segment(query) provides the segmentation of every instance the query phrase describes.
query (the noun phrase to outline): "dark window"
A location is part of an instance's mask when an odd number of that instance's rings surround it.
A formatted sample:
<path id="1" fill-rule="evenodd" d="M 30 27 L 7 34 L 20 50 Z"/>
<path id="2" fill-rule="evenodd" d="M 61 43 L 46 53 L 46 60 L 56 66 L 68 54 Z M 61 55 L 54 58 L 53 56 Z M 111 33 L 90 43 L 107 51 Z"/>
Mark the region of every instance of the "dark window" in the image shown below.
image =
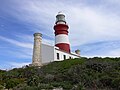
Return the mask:
<path id="1" fill-rule="evenodd" d="M 63 55 L 65 61 L 66 58 L 66 55 Z"/>
<path id="2" fill-rule="evenodd" d="M 68 58 L 71 59 L 71 57 Z"/>
<path id="3" fill-rule="evenodd" d="M 57 53 L 57 59 L 59 59 L 59 53 Z"/>

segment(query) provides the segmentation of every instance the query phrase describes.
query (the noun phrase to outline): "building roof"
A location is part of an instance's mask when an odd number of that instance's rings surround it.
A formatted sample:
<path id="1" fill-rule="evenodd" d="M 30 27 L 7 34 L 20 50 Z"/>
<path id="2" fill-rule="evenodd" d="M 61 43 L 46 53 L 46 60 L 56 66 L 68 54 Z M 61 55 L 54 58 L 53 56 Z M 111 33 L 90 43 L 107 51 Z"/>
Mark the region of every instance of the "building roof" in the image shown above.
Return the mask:
<path id="1" fill-rule="evenodd" d="M 81 56 L 76 54 L 77 53 L 70 52 L 70 53 L 60 49 L 59 48 L 55 46 L 55 49 L 62 52 L 73 55 L 79 57 Z"/>

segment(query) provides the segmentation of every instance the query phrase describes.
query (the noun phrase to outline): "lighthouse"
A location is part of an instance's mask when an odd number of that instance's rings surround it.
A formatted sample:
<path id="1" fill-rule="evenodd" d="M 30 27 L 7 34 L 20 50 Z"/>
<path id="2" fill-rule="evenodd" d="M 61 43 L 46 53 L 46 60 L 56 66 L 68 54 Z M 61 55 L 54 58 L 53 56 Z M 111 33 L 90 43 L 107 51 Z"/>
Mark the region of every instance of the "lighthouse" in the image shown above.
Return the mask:
<path id="1" fill-rule="evenodd" d="M 68 36 L 69 30 L 68 32 L 69 27 L 66 22 L 65 17 L 65 15 L 63 13 L 59 12 L 56 17 L 56 21 L 54 26 L 55 34 L 55 46 L 59 48 L 60 50 L 70 53 L 70 45 Z"/>
<path id="2" fill-rule="evenodd" d="M 42 43 L 42 34 L 40 33 L 35 33 L 34 36 L 34 43 L 32 60 L 32 64 L 29 65 L 32 66 L 38 66 L 40 67 L 47 64 L 48 63 L 55 61 L 60 61 L 73 58 L 80 58 L 80 50 L 76 50 L 75 53 L 71 52 L 70 49 L 70 45 L 68 36 L 69 30 L 68 32 L 69 27 L 66 22 L 65 17 L 65 15 L 63 13 L 59 12 L 56 16 L 56 21 L 54 27 L 55 41 L 55 45 L 53 46 L 46 44 Z"/>

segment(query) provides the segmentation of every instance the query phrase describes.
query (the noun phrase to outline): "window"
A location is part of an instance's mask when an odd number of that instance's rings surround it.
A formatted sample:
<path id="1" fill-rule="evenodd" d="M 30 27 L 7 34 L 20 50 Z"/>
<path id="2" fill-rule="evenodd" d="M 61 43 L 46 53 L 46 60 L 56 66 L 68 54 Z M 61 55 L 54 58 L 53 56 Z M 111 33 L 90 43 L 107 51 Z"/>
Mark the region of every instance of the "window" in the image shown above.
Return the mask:
<path id="1" fill-rule="evenodd" d="M 71 59 L 71 57 L 68 58 Z"/>
<path id="2" fill-rule="evenodd" d="M 59 59 L 59 53 L 57 53 L 57 59 Z"/>
<path id="3" fill-rule="evenodd" d="M 66 58 L 66 55 L 63 55 L 65 61 Z"/>

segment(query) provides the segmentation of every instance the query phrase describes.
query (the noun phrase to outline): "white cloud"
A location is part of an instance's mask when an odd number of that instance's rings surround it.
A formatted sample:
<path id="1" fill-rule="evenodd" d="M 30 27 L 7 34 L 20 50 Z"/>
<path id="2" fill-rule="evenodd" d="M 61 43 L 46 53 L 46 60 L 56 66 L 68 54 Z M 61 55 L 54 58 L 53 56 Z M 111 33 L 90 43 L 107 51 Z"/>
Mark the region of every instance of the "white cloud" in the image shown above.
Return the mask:
<path id="1" fill-rule="evenodd" d="M 71 17 L 70 26 L 71 24 L 71 41 L 73 41 L 72 45 L 74 46 L 83 44 L 93 42 L 99 41 L 112 40 L 116 40 L 117 38 L 117 41 L 120 37 L 119 35 L 120 33 L 119 29 L 120 29 L 119 25 L 120 21 L 120 17 L 116 15 L 115 15 L 112 13 L 111 12 L 109 16 L 107 13 L 106 11 L 106 13 L 99 10 L 98 10 L 91 8 L 86 8 L 86 7 L 82 9 L 77 8 L 73 8 L 76 9 L 72 11 L 73 13 Z M 77 20 L 77 22 L 76 22 L 72 20 Z"/>
<path id="2" fill-rule="evenodd" d="M 22 63 L 18 62 L 20 63 L 16 62 L 8 62 L 8 63 L 11 67 L 12 68 L 19 68 L 30 64 L 32 62 L 27 62 L 25 63 L 26 62 Z"/>
<path id="3" fill-rule="evenodd" d="M 104 42 L 99 42 L 87 44 L 81 46 L 81 52 L 82 56 L 93 57 L 97 56 L 104 57 L 109 57 L 107 56 L 112 57 L 120 57 L 119 55 L 120 53 L 120 45 L 119 47 L 120 41 L 106 41 Z"/>
<path id="4" fill-rule="evenodd" d="M 8 42 L 17 46 L 23 47 L 24 48 L 28 48 L 32 49 L 33 48 L 33 44 L 32 43 L 20 42 L 16 40 L 7 38 L 2 36 L 0 36 L 0 40 L 1 39 L 4 41 Z"/>
<path id="5" fill-rule="evenodd" d="M 22 2 L 14 1 L 18 8 L 12 8 L 14 12 L 15 13 L 11 12 L 15 17 L 26 22 L 28 22 L 32 23 L 38 27 L 44 27 L 42 28 L 46 30 L 40 30 L 41 33 L 45 33 L 50 36 L 53 35 L 53 28 L 52 30 L 55 20 L 55 15 L 57 12 L 62 10 L 63 11 L 66 13 L 66 17 L 69 25 L 70 27 L 70 37 L 71 45 L 74 46 L 81 45 L 86 43 L 98 41 L 113 40 L 120 38 L 119 34 L 120 34 L 119 28 L 120 29 L 119 25 L 120 21 L 120 17 L 114 12 L 108 12 L 107 13 L 107 8 L 105 8 L 104 4 L 100 5 L 101 7 L 94 6 L 94 7 L 87 5 L 83 2 L 80 4 L 67 4 L 71 2 L 54 1 L 56 0 L 51 1 L 53 2 L 47 1 L 42 1 L 44 2 L 38 1 L 34 1 L 30 0 L 32 1 L 24 1 Z M 105 2 L 108 4 L 114 3 L 112 2 Z M 102 10 L 105 9 L 106 9 L 106 10 Z"/>
<path id="6" fill-rule="evenodd" d="M 116 50 L 111 50 L 108 54 L 109 56 L 114 57 L 120 57 L 120 49 L 114 49 Z"/>
<path id="7" fill-rule="evenodd" d="M 120 29 L 119 25 L 120 21 L 120 17 L 117 12 L 118 11 L 116 8 L 116 11 L 110 11 L 108 6 L 113 4 L 117 6 L 119 6 L 119 0 L 115 0 L 115 2 L 112 0 L 107 0 L 102 2 L 104 3 L 100 3 L 99 6 L 89 5 L 88 3 L 82 2 L 82 0 L 78 2 L 78 1 L 74 3 L 69 1 L 58 1 L 54 0 L 50 1 L 40 1 L 36 0 L 22 1 L 22 2 L 15 0 L 13 0 L 10 5 L 8 10 L 5 11 L 9 13 L 9 14 L 20 20 L 25 22 L 26 23 L 30 23 L 34 25 L 38 28 L 33 29 L 33 32 L 39 31 L 40 32 L 53 38 L 53 27 L 55 20 L 55 13 L 56 15 L 58 11 L 64 11 L 62 12 L 66 13 L 66 19 L 70 28 L 70 34 L 69 34 L 71 45 L 72 47 L 77 46 L 84 45 L 84 44 L 97 42 L 104 41 L 109 41 L 120 40 Z M 3 38 L 5 40 L 16 45 L 27 48 L 32 48 L 32 43 L 25 43 L 9 39 Z M 53 44 L 53 40 L 45 39 L 43 39 L 43 43 L 50 42 L 50 44 Z M 27 37 L 30 42 L 32 42 L 33 37 L 31 36 L 24 36 Z M 39 30 L 39 28 L 41 28 L 44 30 Z M 17 5 L 17 9 L 16 7 Z"/>
<path id="8" fill-rule="evenodd" d="M 43 37 L 42 42 L 44 44 L 52 45 L 53 46 L 54 45 L 54 41 L 53 40 L 45 39 Z"/>
<path id="9" fill-rule="evenodd" d="M 17 33 L 16 32 L 15 36 L 17 39 L 18 40 L 22 42 L 22 41 L 31 43 L 32 45 L 34 38 L 33 34 L 29 35 L 30 34 L 27 34 L 23 33 L 25 34 Z"/>
<path id="10" fill-rule="evenodd" d="M 5 51 L 8 55 L 12 55 L 10 56 L 15 58 L 19 59 L 17 58 L 24 59 L 31 59 L 32 57 L 32 49 L 23 48 L 25 49 L 21 48 L 19 49 L 16 48 L 15 50 L 9 50 Z"/>
<path id="11" fill-rule="evenodd" d="M 7 53 L 5 54 L 4 54 L 5 56 L 9 55 L 13 58 L 14 56 L 14 58 L 18 58 L 31 59 L 32 57 L 32 55 L 33 43 L 25 42 L 24 39 L 31 38 L 29 36 L 25 37 L 24 38 L 23 40 L 21 36 L 21 40 L 23 41 L 19 41 L 12 39 L 1 36 L 0 35 L 0 39 L 4 41 L 5 42 L 12 44 L 11 46 L 10 44 L 10 46 L 6 44 L 7 46 L 4 47 L 1 43 L 1 48 L 2 46 L 1 52 Z M 0 55 L 3 55 L 3 54 L 4 53 L 0 53 Z"/>
<path id="12" fill-rule="evenodd" d="M 16 37 L 20 38 L 18 39 L 25 42 L 31 42 L 32 45 L 34 41 L 34 36 L 32 35 L 20 34 L 16 34 Z M 46 36 L 50 38 L 42 38 L 42 43 L 52 45 L 53 46 L 54 45 L 54 41 L 52 36 L 48 35 L 42 33 L 42 36 L 46 37 Z M 48 39 L 51 38 L 53 39 Z M 21 38 L 21 36 L 22 36 L 22 37 Z M 33 48 L 33 47 L 32 46 L 32 48 Z"/>
<path id="13" fill-rule="evenodd" d="M 11 57 L 22 58 L 27 59 L 31 59 L 32 57 L 33 47 L 33 43 L 34 39 L 33 35 L 20 34 L 16 34 L 17 39 L 19 40 L 21 41 L 19 41 L 12 39 L 1 36 L 0 35 L 0 39 L 8 43 L 13 44 L 11 46 L 7 47 L 5 47 L 1 45 L 0 48 L 2 48 L 6 54 L 7 55 L 11 55 Z M 43 37 L 42 42 L 42 43 L 50 45 L 54 45 L 54 41 L 49 39 L 44 39 Z M 1 56 L 3 53 L 0 54 Z M 14 48 L 14 49 L 11 48 L 15 47 Z M 2 50 L 1 52 L 3 52 Z"/>
<path id="14" fill-rule="evenodd" d="M 10 70 L 14 68 L 20 68 L 30 64 L 32 62 L 14 62 L 10 61 L 12 62 L 7 61 L 9 62 L 4 62 L 4 63 L 0 65 L 0 69 L 5 70 Z M 6 60 L 5 59 L 5 61 L 6 61 Z"/>
<path id="15" fill-rule="evenodd" d="M 113 4 L 118 4 L 116 5 L 120 4 L 120 0 L 106 0 L 106 2 Z"/>

